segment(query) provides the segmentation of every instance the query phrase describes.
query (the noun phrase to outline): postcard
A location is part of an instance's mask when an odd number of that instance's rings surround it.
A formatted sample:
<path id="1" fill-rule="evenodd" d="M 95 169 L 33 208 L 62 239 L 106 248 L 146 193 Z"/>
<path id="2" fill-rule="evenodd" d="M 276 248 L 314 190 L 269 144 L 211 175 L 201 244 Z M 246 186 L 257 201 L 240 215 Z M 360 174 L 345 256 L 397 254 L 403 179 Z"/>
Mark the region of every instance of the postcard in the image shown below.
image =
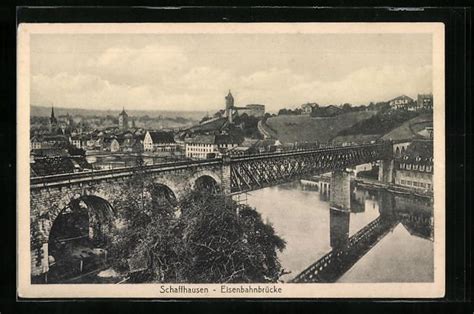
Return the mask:
<path id="1" fill-rule="evenodd" d="M 42 24 L 22 23 L 18 29 L 17 180 L 17 208 L 18 296 L 22 298 L 309 298 L 436 298 L 445 296 L 445 138 L 444 25 L 440 23 L 182 23 Z"/>

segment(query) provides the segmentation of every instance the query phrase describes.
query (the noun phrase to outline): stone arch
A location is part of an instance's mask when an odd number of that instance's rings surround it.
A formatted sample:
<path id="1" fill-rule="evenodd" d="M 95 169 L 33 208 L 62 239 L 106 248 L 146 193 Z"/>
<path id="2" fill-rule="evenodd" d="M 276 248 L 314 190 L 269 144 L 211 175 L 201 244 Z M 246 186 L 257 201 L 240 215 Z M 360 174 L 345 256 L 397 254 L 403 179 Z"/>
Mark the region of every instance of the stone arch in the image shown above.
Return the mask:
<path id="1" fill-rule="evenodd" d="M 167 205 L 171 205 L 172 207 L 176 207 L 178 203 L 178 196 L 169 185 L 164 184 L 155 182 L 152 186 L 147 188 L 151 194 L 152 200 L 156 205 L 160 206 Z"/>
<path id="2" fill-rule="evenodd" d="M 221 187 L 213 177 L 207 175 L 203 175 L 196 179 L 194 182 L 193 190 L 195 191 L 199 191 L 212 194 L 215 194 L 220 192 Z"/>
<path id="3" fill-rule="evenodd" d="M 95 218 L 103 222 L 111 222 L 116 214 L 115 210 L 108 201 L 98 196 L 92 195 L 83 195 L 72 199 L 67 206 L 61 210 L 51 222 L 51 227 L 49 231 L 48 238 L 48 242 L 50 238 L 56 223 L 57 223 L 60 218 L 60 215 L 68 212 L 79 211 L 84 208 L 86 208 L 88 213 L 92 213 L 97 217 Z M 83 206 L 80 206 L 82 202 Z"/>
<path id="4" fill-rule="evenodd" d="M 199 183 L 200 178 L 210 178 L 214 180 L 217 185 L 218 188 L 222 190 L 222 181 L 220 177 L 216 174 L 214 172 L 208 171 L 201 171 L 199 172 L 194 174 L 189 181 L 191 190 L 193 191 L 197 189 L 196 183 Z"/>
<path id="5" fill-rule="evenodd" d="M 163 178 L 158 178 L 153 180 L 153 187 L 160 187 L 167 190 L 172 193 L 175 197 L 177 201 L 180 201 L 184 196 L 184 191 L 179 187 L 177 183 L 171 180 L 161 179 Z"/>
<path id="6" fill-rule="evenodd" d="M 51 229 L 54 222 L 63 210 L 68 207 L 69 203 L 74 199 L 79 198 L 81 195 L 78 193 L 65 193 L 59 198 L 54 198 L 52 195 L 50 196 L 51 202 L 37 209 L 39 213 L 36 219 L 32 220 L 32 228 L 35 229 L 37 228 L 38 236 L 37 234 L 38 240 L 43 243 L 47 243 L 48 242 Z M 57 192 L 60 193 L 61 191 Z"/>
<path id="7" fill-rule="evenodd" d="M 43 253 L 47 259 L 43 262 L 43 266 L 47 266 L 47 270 L 52 265 L 56 265 L 53 270 L 53 276 L 62 276 L 64 272 L 58 269 L 69 269 L 73 254 L 80 248 L 88 250 L 81 252 L 92 252 L 94 248 L 104 251 L 103 249 L 106 245 L 110 230 L 116 213 L 114 209 L 108 201 L 98 196 L 92 195 L 80 195 L 76 194 L 71 198 L 67 204 L 58 210 L 52 211 L 49 218 L 48 226 L 43 226 L 45 234 L 44 245 L 47 245 L 47 252 Z"/>

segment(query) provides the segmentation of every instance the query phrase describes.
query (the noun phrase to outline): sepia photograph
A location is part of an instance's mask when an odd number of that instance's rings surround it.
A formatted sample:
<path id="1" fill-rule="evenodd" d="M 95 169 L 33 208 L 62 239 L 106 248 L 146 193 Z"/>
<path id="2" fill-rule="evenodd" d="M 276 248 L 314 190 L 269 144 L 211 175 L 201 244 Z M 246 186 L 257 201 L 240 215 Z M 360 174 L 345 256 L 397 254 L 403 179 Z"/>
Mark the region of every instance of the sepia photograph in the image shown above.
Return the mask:
<path id="1" fill-rule="evenodd" d="M 18 170 L 17 244 L 19 293 L 20 297 L 270 298 L 372 297 L 399 298 L 442 297 L 444 293 L 445 234 L 444 179 L 444 28 L 442 23 L 281 23 L 53 24 L 21 24 L 18 33 Z"/>

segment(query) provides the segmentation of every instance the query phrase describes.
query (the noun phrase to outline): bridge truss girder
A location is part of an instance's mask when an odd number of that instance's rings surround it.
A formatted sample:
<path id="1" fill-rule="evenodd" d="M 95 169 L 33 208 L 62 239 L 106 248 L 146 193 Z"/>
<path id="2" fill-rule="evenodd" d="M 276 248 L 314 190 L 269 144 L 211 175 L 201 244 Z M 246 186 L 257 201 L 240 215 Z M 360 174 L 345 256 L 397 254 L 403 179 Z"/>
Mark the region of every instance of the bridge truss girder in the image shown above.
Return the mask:
<path id="1" fill-rule="evenodd" d="M 314 175 L 339 170 L 343 170 L 348 167 L 384 159 L 390 158 L 391 147 L 386 144 L 376 144 L 363 146 L 332 149 L 297 152 L 289 154 L 282 153 L 269 156 L 255 156 L 244 158 L 236 158 L 231 161 L 231 193 L 236 193 L 249 191 L 280 184 L 290 182 L 308 175 Z"/>

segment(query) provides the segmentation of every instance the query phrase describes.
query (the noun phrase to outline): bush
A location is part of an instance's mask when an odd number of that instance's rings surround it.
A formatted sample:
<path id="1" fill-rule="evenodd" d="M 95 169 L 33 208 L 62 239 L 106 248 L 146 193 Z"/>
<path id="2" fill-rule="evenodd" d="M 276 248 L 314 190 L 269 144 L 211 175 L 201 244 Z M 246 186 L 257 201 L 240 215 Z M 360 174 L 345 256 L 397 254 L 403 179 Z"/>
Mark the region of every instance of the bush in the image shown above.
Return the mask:
<path id="1" fill-rule="evenodd" d="M 226 196 L 195 193 L 178 204 L 161 205 L 156 202 L 142 202 L 141 191 L 143 180 L 134 179 L 138 184 L 130 184 L 129 195 L 124 197 L 116 206 L 121 213 L 121 219 L 125 222 L 124 227 L 116 229 L 113 241 L 112 254 L 116 268 L 124 272 L 128 270 L 129 259 L 139 256 L 146 260 L 146 269 L 131 275 L 132 281 L 141 282 L 199 283 L 248 282 L 277 282 L 282 271 L 277 255 L 277 250 L 283 250 L 285 246 L 284 240 L 277 236 L 271 226 L 264 223 L 259 213 L 247 206 L 239 206 Z M 175 208 L 180 208 L 181 215 L 176 215 Z"/>

